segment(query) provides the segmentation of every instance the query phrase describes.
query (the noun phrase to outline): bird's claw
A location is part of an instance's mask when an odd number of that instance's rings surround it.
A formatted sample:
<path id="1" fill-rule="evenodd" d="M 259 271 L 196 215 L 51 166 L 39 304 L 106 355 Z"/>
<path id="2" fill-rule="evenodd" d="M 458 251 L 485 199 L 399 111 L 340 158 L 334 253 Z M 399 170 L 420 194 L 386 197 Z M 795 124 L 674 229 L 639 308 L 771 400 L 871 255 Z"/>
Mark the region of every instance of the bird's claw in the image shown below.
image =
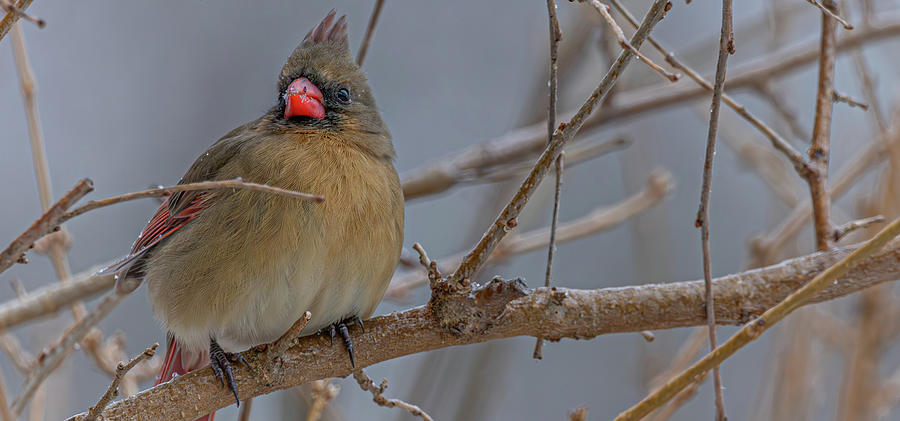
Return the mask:
<path id="1" fill-rule="evenodd" d="M 338 332 L 348 352 L 350 361 L 352 367 L 355 367 L 354 348 L 347 325 L 348 322 L 355 322 L 364 330 L 363 322 L 359 316 L 353 316 L 342 321 L 332 324 L 329 329 L 331 344 L 333 345 L 334 338 Z"/>
<path id="2" fill-rule="evenodd" d="M 227 387 L 233 394 L 238 408 L 240 405 L 240 401 L 238 397 L 236 384 L 234 379 L 232 367 L 232 362 L 238 362 L 243 363 L 248 369 L 252 369 L 249 363 L 241 353 L 230 353 L 226 352 L 213 340 L 210 341 L 210 365 L 215 375 L 219 380 L 222 387 Z"/>

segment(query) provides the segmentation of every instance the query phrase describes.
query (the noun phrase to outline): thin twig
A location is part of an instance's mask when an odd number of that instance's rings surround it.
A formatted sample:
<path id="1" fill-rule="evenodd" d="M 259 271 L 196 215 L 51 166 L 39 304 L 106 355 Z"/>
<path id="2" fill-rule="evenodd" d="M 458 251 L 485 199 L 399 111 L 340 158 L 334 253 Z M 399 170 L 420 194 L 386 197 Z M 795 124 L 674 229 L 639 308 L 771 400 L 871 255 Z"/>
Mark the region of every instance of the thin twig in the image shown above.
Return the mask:
<path id="1" fill-rule="evenodd" d="M 676 375 L 688 367 L 691 362 L 702 352 L 704 343 L 707 336 L 706 328 L 696 328 L 688 338 L 682 345 L 667 369 L 654 377 L 650 382 L 651 391 L 661 386 L 670 378 Z M 689 401 L 694 395 L 698 386 L 705 380 L 705 375 L 695 380 L 693 385 L 682 391 L 672 402 L 648 415 L 647 421 L 666 421 L 681 407 Z"/>
<path id="2" fill-rule="evenodd" d="M 557 6 L 555 0 L 547 0 L 549 22 L 550 54 L 549 81 L 549 98 L 547 128 L 548 134 L 548 146 L 552 141 L 556 127 L 558 92 L 558 46 L 562 36 L 556 13 Z M 562 181 L 562 174 L 564 166 L 564 153 L 561 151 L 555 162 L 555 185 L 551 224 L 550 239 L 548 247 L 547 262 L 545 274 L 545 287 L 550 287 L 554 256 L 556 249 L 556 234 L 560 204 L 560 196 Z M 544 342 L 542 338 L 537 338 L 533 352 L 533 359 L 542 359 L 542 348 Z"/>
<path id="3" fill-rule="evenodd" d="M 42 210 L 46 211 L 52 204 L 52 194 L 51 177 L 42 129 L 40 123 L 36 97 L 37 85 L 28 57 L 21 25 L 17 25 L 10 34 L 17 70 L 19 75 L 23 100 L 25 106 L 31 150 Z M 60 225 L 59 231 L 46 236 L 33 244 L 35 252 L 45 254 L 49 257 L 58 281 L 65 284 L 71 277 L 71 270 L 66 254 L 71 245 L 71 241 L 64 226 Z M 114 375 L 111 367 L 115 360 L 106 361 L 100 348 L 103 334 L 95 327 L 82 341 L 83 348 L 94 360 L 100 369 Z M 76 301 L 71 304 L 70 309 L 75 321 L 81 319 L 87 311 L 82 301 Z"/>
<path id="4" fill-rule="evenodd" d="M 148 360 L 154 356 L 159 344 L 155 342 L 151 347 L 147 348 L 141 353 L 126 363 L 120 362 L 116 368 L 115 375 L 107 390 L 100 399 L 97 404 L 91 407 L 85 420 L 88 421 L 95 421 L 110 402 L 118 396 L 119 392 L 119 384 L 127 373 L 138 364 L 144 360 Z"/>
<path id="5" fill-rule="evenodd" d="M 728 56 L 734 52 L 732 5 L 732 0 L 723 0 L 722 7 L 722 20 L 714 89 L 713 91 L 703 171 L 700 204 L 695 223 L 701 230 L 702 263 L 706 301 L 706 309 L 710 350 L 715 349 L 717 345 L 714 298 L 712 288 L 711 260 L 710 251 L 709 206 L 712 183 L 712 175 L 715 153 L 721 100 L 724 89 Z M 723 421 L 727 419 L 725 410 L 723 386 L 719 366 L 714 366 L 713 370 L 716 416 L 717 421 Z"/>
<path id="6" fill-rule="evenodd" d="M 756 258 L 756 266 L 770 264 L 789 240 L 797 235 L 810 218 L 812 209 L 809 200 L 793 209 L 790 215 L 769 233 L 758 237 L 753 242 L 753 247 Z M 848 160 L 848 164 L 839 172 L 829 190 L 829 195 L 834 198 L 839 198 L 851 188 L 864 175 L 873 169 L 877 164 L 886 159 L 884 136 L 879 136 L 876 140 L 870 141 L 867 145 Z"/>
<path id="7" fill-rule="evenodd" d="M 6 392 L 6 387 L 5 380 L 0 372 L 0 421 L 15 421 L 17 417 L 14 417 L 10 411 L 10 408 L 8 404 Z"/>
<path id="8" fill-rule="evenodd" d="M 355 369 L 352 374 L 362 389 L 371 393 L 373 397 L 373 401 L 380 406 L 391 408 L 397 407 L 408 412 L 413 416 L 421 418 L 426 421 L 433 421 L 433 418 L 426 413 L 417 406 L 403 401 L 399 399 L 390 399 L 382 396 L 387 387 L 387 380 L 384 378 L 379 386 L 375 386 L 373 380 L 369 377 L 360 369 Z"/>
<path id="9" fill-rule="evenodd" d="M 823 13 L 822 18 L 821 41 L 820 46 L 821 50 L 819 66 L 819 80 L 816 101 L 816 107 L 812 139 L 812 145 L 809 151 L 809 159 L 815 170 L 814 174 L 808 179 L 811 197 L 817 249 L 826 250 L 832 246 L 833 230 L 830 215 L 831 201 L 827 186 L 827 182 L 830 148 L 829 149 L 834 91 L 834 70 L 836 50 L 836 21 L 827 13 Z M 824 9 L 833 11 L 836 7 L 834 0 L 825 0 Z"/>
<path id="10" fill-rule="evenodd" d="M 597 104 L 599 104 L 630 62 L 633 55 L 632 51 L 627 49 L 622 51 L 616 61 L 606 74 L 596 89 L 571 120 L 560 129 L 556 130 L 551 143 L 542 154 L 516 194 L 503 209 L 495 221 L 449 279 L 451 286 L 465 288 L 464 281 L 468 279 L 483 266 L 485 260 L 492 252 L 507 233 L 510 222 L 515 221 L 521 211 L 567 142 L 571 140 L 580 129 Z M 667 0 L 654 0 L 642 23 L 631 41 L 631 45 L 639 47 L 656 24 L 660 21 L 666 10 Z"/>
<path id="11" fill-rule="evenodd" d="M 853 98 L 848 95 L 843 94 L 835 90 L 833 93 L 833 101 L 838 102 L 846 103 L 851 107 L 855 107 L 859 108 L 863 110 L 868 110 L 869 106 L 865 103 Z"/>
<path id="12" fill-rule="evenodd" d="M 615 21 L 609 12 L 609 6 L 604 4 L 597 0 L 590 0 L 591 5 L 601 14 L 616 36 L 619 44 L 622 48 L 627 49 L 632 51 L 636 57 L 646 64 L 652 69 L 670 81 L 674 82 L 680 80 L 680 75 L 669 72 L 651 60 L 629 43 L 620 26 Z"/>
<path id="13" fill-rule="evenodd" d="M 866 228 L 874 224 L 880 223 L 885 221 L 884 216 L 879 215 L 873 217 L 865 218 L 848 222 L 835 228 L 833 242 L 838 242 L 848 234 L 854 231 Z"/>
<path id="14" fill-rule="evenodd" d="M 16 14 L 20 17 L 36 25 L 40 28 L 42 28 L 47 24 L 43 19 L 27 14 L 9 0 L 0 0 L 0 9 L 8 13 L 12 13 Z"/>
<path id="15" fill-rule="evenodd" d="M 39 238 L 55 230 L 63 222 L 64 212 L 81 198 L 93 190 L 93 183 L 88 179 L 82 179 L 68 192 L 53 205 L 24 232 L 18 237 L 5 249 L 0 254 L 0 273 L 4 272 L 23 256 L 24 252 Z"/>
<path id="16" fill-rule="evenodd" d="M 501 139 L 485 144 L 474 145 L 463 150 L 457 158 L 444 162 L 429 165 L 413 171 L 411 175 L 405 176 L 402 183 L 404 196 L 407 200 L 438 194 L 461 184 L 494 183 L 522 177 L 531 170 L 535 158 L 547 145 L 546 130 L 532 138 L 530 133 L 508 139 Z M 630 146 L 631 142 L 621 137 L 581 144 L 574 141 L 579 140 L 576 136 L 567 152 L 567 162 L 569 167 Z"/>
<path id="17" fill-rule="evenodd" d="M 413 244 L 413 249 L 419 254 L 419 261 L 426 273 L 429 284 L 433 286 L 435 282 L 437 282 L 443 278 L 443 276 L 436 262 L 432 261 L 428 256 L 424 248 L 420 243 L 417 242 Z"/>
<path id="18" fill-rule="evenodd" d="M 815 6 L 821 10 L 823 14 L 828 16 L 838 21 L 846 30 L 851 30 L 855 28 L 848 22 L 837 14 L 835 9 L 833 5 L 824 5 L 817 0 L 805 0 L 809 3 Z M 827 3 L 830 0 L 826 0 Z"/>
<path id="19" fill-rule="evenodd" d="M 27 8 L 32 4 L 33 0 L 21 0 L 17 6 L 15 11 L 8 11 L 0 22 L 0 40 L 2 40 L 12 28 L 19 18 L 23 17 Z"/>
<path id="20" fill-rule="evenodd" d="M 869 106 L 872 107 L 872 113 L 873 119 L 877 126 L 880 133 L 885 133 L 889 128 L 880 105 L 879 99 L 875 93 L 875 83 L 872 79 L 871 71 L 865 58 L 860 49 L 856 49 L 852 54 L 854 60 L 857 76 L 861 85 L 863 94 Z"/>
<path id="21" fill-rule="evenodd" d="M 242 401 L 243 404 L 240 409 L 238 417 L 238 421 L 250 421 L 250 415 L 252 410 L 253 402 L 253 398 L 249 398 Z"/>
<path id="22" fill-rule="evenodd" d="M 612 206 L 606 207 L 598 207 L 583 217 L 561 224 L 557 229 L 556 243 L 563 243 L 586 237 L 611 228 L 648 209 L 661 201 L 674 187 L 675 182 L 671 174 L 662 168 L 651 173 L 645 189 Z M 505 239 L 487 260 L 488 263 L 547 247 L 550 236 L 550 228 L 542 228 L 520 234 L 515 234 Z M 404 300 L 412 289 L 427 284 L 433 276 L 426 271 L 414 271 L 396 277 L 392 281 L 385 296 L 388 299 L 400 301 Z M 440 259 L 441 265 L 430 260 L 427 267 L 449 272 L 459 265 L 465 254 L 459 253 L 450 257 Z M 3 320 L 2 306 L 0 306 L 0 321 Z M 440 279 L 440 272 L 437 272 L 437 279 Z"/>
<path id="23" fill-rule="evenodd" d="M 408 200 L 446 191 L 458 184 L 461 173 L 491 166 L 493 162 L 500 160 L 518 160 L 521 156 L 542 151 L 546 143 L 546 121 L 531 125 L 514 129 L 498 137 L 470 146 L 448 158 L 405 172 L 403 178 L 404 197 Z M 693 86 L 681 83 L 680 86 L 651 87 L 622 93 L 614 106 L 600 109 L 595 115 L 585 121 L 582 131 L 599 127 L 611 122 L 700 98 L 713 87 Z M 761 80 L 768 80 L 778 77 L 816 60 L 821 52 L 817 45 L 792 45 L 734 68 L 729 79 L 730 90 L 754 86 Z M 900 34 L 900 18 L 887 17 L 877 25 L 851 32 L 837 42 L 837 49 L 841 51 L 893 37 Z M 795 150 L 797 159 L 788 156 L 796 166 L 806 167 L 804 156 Z M 788 155 L 793 148 L 785 141 L 775 147 L 791 147 L 782 151 Z M 575 110 L 560 111 L 561 116 L 573 115 Z M 773 132 L 770 128 L 765 134 L 774 141 Z M 728 95 L 722 98 L 730 106 Z"/>
<path id="24" fill-rule="evenodd" d="M 780 115 L 789 128 L 793 136 L 798 139 L 806 139 L 810 137 L 809 133 L 800 123 L 796 111 L 789 107 L 785 102 L 782 97 L 784 93 L 774 89 L 770 81 L 762 81 L 754 86 L 756 90 Z"/>
<path id="25" fill-rule="evenodd" d="M 898 218 L 871 239 L 835 264 L 817 275 L 808 283 L 765 312 L 755 320 L 747 324 L 724 343 L 660 388 L 646 397 L 637 404 L 616 417 L 615 421 L 639 420 L 655 409 L 663 405 L 670 400 L 680 391 L 692 383 L 694 379 L 716 366 L 745 346 L 756 339 L 769 328 L 798 308 L 808 303 L 817 294 L 823 291 L 866 259 L 877 252 L 900 232 L 900 218 Z"/>
<path id="26" fill-rule="evenodd" d="M 579 407 L 571 411 L 568 416 L 569 421 L 587 421 L 588 412 L 587 408 L 583 407 Z"/>
<path id="27" fill-rule="evenodd" d="M 365 58 L 376 26 L 385 0 L 376 0 L 372 13 L 369 20 L 366 32 L 357 54 L 357 64 L 361 67 Z"/>
<path id="28" fill-rule="evenodd" d="M 722 92 L 721 99 L 723 101 L 767 137 L 775 148 L 781 152 L 790 160 L 798 174 L 806 179 L 811 171 L 806 160 L 800 152 L 794 149 L 786 139 L 750 112 L 726 93 Z M 677 59 L 674 53 L 664 48 L 654 37 L 650 36 L 648 40 L 658 51 L 666 57 L 666 61 L 675 68 L 680 70 L 704 89 L 713 92 L 714 86 L 694 70 Z M 631 24 L 636 27 L 637 22 L 633 16 L 622 4 L 619 0 L 609 0 Z"/>
<path id="29" fill-rule="evenodd" d="M 3 333 L 0 337 L 0 347 L 9 357 L 15 368 L 22 374 L 27 374 L 34 364 L 36 359 L 32 355 L 22 348 L 18 340 L 9 333 Z"/>
<path id="30" fill-rule="evenodd" d="M 273 355 L 279 356 L 292 346 L 296 345 L 300 336 L 300 332 L 306 327 L 311 318 L 311 313 L 307 310 L 301 318 L 296 321 L 287 332 L 284 333 L 273 345 L 274 351 Z"/>
<path id="31" fill-rule="evenodd" d="M 11 408 L 15 416 L 19 416 L 37 389 L 49 375 L 69 354 L 73 350 L 74 346 L 82 340 L 100 320 L 104 319 L 138 284 L 127 284 L 123 291 L 115 290 L 109 294 L 92 310 L 81 319 L 73 324 L 60 339 L 58 343 L 42 354 L 38 359 L 38 363 L 27 378 L 21 390 L 21 394 L 13 402 Z"/>
<path id="32" fill-rule="evenodd" d="M 326 200 L 323 196 L 293 191 L 273 186 L 245 181 L 239 177 L 234 179 L 213 181 L 206 181 L 155 188 L 119 195 L 99 200 L 93 200 L 65 214 L 61 220 L 64 222 L 89 211 L 119 203 L 143 198 L 167 196 L 175 192 L 203 190 L 236 189 L 244 189 L 264 192 L 320 203 Z"/>
<path id="33" fill-rule="evenodd" d="M 311 389 L 311 396 L 312 400 L 307 411 L 306 421 L 318 421 L 321 417 L 324 410 L 328 403 L 334 399 L 339 393 L 341 389 L 340 386 L 331 383 L 330 379 L 323 379 L 314 381 L 310 383 Z"/>

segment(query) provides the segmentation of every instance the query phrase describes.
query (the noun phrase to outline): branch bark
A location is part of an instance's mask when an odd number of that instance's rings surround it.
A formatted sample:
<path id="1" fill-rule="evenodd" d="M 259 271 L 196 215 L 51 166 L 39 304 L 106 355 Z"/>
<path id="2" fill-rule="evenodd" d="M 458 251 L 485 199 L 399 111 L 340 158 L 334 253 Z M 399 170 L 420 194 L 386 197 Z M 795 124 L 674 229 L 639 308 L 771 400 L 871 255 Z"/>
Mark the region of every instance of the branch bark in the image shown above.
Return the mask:
<path id="1" fill-rule="evenodd" d="M 406 355 L 448 347 L 518 336 L 531 336 L 557 340 L 564 338 L 590 339 L 599 335 L 706 325 L 703 280 L 592 290 L 553 288 L 524 289 L 520 281 L 495 280 L 467 296 L 452 295 L 428 305 L 367 320 L 365 332 L 355 326 L 350 329 L 357 347 L 356 361 L 358 369 Z M 856 245 L 792 259 L 773 266 L 718 278 L 712 283 L 717 300 L 717 323 L 735 325 L 749 322 L 855 250 Z M 254 368 L 251 374 L 242 366 L 237 368 L 236 377 L 240 399 L 246 399 L 319 379 L 346 376 L 352 372 L 347 355 L 340 345 L 331 346 L 327 334 L 302 337 L 298 344 L 279 356 L 269 355 L 271 347 L 261 351 L 255 349 L 244 353 Z M 171 419 L 194 418 L 233 403 L 233 397 L 220 386 L 211 369 L 204 368 L 110 405 L 101 415 L 106 419 Z M 900 241 L 895 241 L 854 268 L 836 282 L 814 296 L 805 304 L 830 300 L 894 279 L 900 271 Z M 69 420 L 83 420 L 86 414 L 78 414 Z M 172 400 L 173 396 L 188 396 L 192 398 Z"/>
<path id="2" fill-rule="evenodd" d="M 827 250 L 833 243 L 833 228 L 830 217 L 831 200 L 827 186 L 827 180 L 830 150 L 829 145 L 830 141 L 832 114 L 834 99 L 834 71 L 836 52 L 836 35 L 837 21 L 827 13 L 822 13 L 821 50 L 819 68 L 819 81 L 816 102 L 816 107 L 812 138 L 812 146 L 809 151 L 809 160 L 816 170 L 808 180 L 811 194 L 816 243 L 819 250 Z M 823 4 L 823 11 L 836 12 L 836 5 L 834 0 L 825 0 Z"/>

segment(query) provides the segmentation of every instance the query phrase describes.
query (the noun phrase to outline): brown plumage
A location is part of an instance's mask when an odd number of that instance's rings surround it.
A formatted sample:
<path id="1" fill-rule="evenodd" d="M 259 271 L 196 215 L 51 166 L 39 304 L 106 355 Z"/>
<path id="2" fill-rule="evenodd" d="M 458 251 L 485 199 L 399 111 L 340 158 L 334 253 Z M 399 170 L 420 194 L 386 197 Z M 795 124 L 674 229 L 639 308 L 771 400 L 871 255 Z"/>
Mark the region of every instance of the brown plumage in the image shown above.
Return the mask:
<path id="1" fill-rule="evenodd" d="M 344 16 L 334 23 L 334 11 L 313 29 L 287 60 L 279 75 L 277 103 L 265 115 L 229 132 L 199 157 L 183 177 L 181 183 L 236 178 L 324 196 L 326 201 L 317 204 L 249 190 L 224 190 L 178 193 L 169 198 L 135 246 L 127 265 L 117 267 L 121 274 L 145 279 L 153 310 L 173 338 L 174 362 L 168 362 L 160 381 L 166 381 L 173 371 L 197 369 L 217 343 L 227 355 L 278 339 L 306 310 L 313 315 L 303 334 L 309 334 L 349 318 L 370 316 L 382 297 L 399 259 L 403 234 L 404 204 L 397 173 L 392 163 L 394 156 L 390 135 L 379 114 L 365 77 L 349 52 Z M 324 117 L 309 117 L 320 112 L 324 106 Z"/>

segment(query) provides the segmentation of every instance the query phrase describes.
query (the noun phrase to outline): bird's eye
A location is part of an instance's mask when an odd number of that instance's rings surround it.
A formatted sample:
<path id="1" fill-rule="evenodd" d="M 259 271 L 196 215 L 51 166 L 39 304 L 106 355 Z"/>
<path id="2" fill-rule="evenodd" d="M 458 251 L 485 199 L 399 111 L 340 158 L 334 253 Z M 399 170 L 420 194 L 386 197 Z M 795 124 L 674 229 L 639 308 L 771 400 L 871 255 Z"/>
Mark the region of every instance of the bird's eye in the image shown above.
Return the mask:
<path id="1" fill-rule="evenodd" d="M 350 94 L 348 90 L 346 88 L 342 88 L 337 92 L 336 96 L 337 100 L 344 104 L 349 104 L 351 100 Z"/>

